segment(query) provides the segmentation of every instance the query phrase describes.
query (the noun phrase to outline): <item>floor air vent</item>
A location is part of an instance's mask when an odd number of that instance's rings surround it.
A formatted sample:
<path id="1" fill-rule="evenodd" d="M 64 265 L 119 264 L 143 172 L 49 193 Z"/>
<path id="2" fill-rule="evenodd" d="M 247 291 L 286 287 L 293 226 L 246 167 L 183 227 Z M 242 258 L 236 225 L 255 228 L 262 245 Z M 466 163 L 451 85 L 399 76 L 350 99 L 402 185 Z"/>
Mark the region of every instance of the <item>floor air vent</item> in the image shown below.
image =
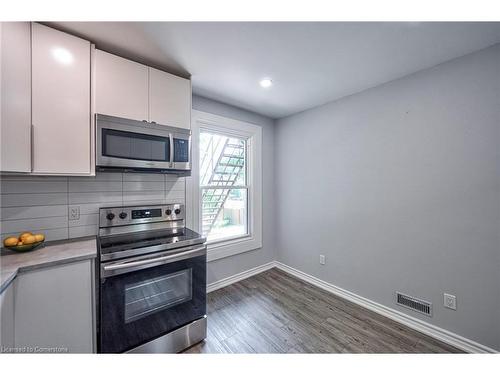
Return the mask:
<path id="1" fill-rule="evenodd" d="M 397 292 L 396 294 L 397 300 L 397 304 L 429 316 L 432 316 L 432 304 L 430 303 L 413 297 Z"/>

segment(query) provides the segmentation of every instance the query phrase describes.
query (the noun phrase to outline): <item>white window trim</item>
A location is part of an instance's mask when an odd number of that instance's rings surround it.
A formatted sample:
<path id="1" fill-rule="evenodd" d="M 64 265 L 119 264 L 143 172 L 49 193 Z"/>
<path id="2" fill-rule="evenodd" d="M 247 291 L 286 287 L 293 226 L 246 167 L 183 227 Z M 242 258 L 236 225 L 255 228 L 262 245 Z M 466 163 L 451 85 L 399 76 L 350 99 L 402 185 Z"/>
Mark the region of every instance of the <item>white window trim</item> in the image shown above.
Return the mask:
<path id="1" fill-rule="evenodd" d="M 232 239 L 224 240 L 208 244 L 207 260 L 211 261 L 257 249 L 262 247 L 262 128 L 257 125 L 200 111 L 192 110 L 192 146 L 191 150 L 192 164 L 192 176 L 186 179 L 187 215 L 187 222 L 195 231 L 200 232 L 200 211 L 199 164 L 199 135 L 200 129 L 218 131 L 247 139 L 247 186 L 250 186 L 249 192 L 248 219 L 248 235 Z"/>

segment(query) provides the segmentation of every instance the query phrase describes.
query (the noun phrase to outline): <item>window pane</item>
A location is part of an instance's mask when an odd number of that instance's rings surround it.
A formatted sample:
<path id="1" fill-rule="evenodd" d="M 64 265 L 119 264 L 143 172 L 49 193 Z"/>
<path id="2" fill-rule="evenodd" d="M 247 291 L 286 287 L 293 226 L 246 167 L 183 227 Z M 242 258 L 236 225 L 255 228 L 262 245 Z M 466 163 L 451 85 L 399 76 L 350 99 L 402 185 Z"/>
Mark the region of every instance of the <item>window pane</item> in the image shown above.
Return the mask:
<path id="1" fill-rule="evenodd" d="M 203 131 L 200 134 L 200 186 L 232 186 L 237 185 L 242 186 L 246 186 L 246 140 Z"/>
<path id="2" fill-rule="evenodd" d="M 200 134 L 200 173 L 201 199 L 201 221 L 202 233 L 210 241 L 219 240 L 248 234 L 247 219 L 247 199 L 248 193 L 247 188 L 232 188 L 246 186 L 246 139 L 234 137 L 202 130 Z"/>
<path id="3" fill-rule="evenodd" d="M 219 240 L 248 234 L 247 213 L 247 198 L 248 192 L 246 188 L 236 189 L 227 189 L 215 188 L 213 189 L 202 189 L 202 233 L 210 241 Z"/>

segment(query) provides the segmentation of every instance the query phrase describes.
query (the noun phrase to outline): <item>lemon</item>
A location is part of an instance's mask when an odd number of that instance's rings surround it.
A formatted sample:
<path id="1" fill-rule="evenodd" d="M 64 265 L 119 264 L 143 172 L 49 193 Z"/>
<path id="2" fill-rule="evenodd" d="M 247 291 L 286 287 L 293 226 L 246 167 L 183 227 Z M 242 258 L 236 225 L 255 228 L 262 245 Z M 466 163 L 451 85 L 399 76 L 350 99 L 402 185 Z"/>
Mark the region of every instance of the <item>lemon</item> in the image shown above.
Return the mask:
<path id="1" fill-rule="evenodd" d="M 34 237 L 35 235 L 36 242 L 41 242 L 45 240 L 45 236 L 42 234 L 35 234 Z"/>
<path id="2" fill-rule="evenodd" d="M 23 244 L 27 245 L 32 244 L 36 242 L 36 237 L 33 235 L 28 235 L 23 238 Z"/>
<path id="3" fill-rule="evenodd" d="M 18 238 L 14 237 L 9 237 L 3 240 L 5 241 L 3 242 L 5 247 L 9 247 L 16 246 L 18 243 Z"/>
<path id="4" fill-rule="evenodd" d="M 30 232 L 26 232 L 28 231 L 21 233 L 20 237 L 19 235 L 19 240 L 23 242 L 24 242 L 26 237 L 34 235 Z"/>

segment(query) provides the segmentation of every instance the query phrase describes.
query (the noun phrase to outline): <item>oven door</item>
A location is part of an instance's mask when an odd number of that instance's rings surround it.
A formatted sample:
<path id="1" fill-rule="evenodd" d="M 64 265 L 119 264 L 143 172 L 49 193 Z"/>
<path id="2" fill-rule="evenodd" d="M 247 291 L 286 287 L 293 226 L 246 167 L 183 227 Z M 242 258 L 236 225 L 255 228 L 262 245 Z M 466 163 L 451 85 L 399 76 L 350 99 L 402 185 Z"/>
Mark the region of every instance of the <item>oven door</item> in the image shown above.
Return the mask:
<path id="1" fill-rule="evenodd" d="M 176 251 L 170 251 L 101 264 L 100 310 L 99 329 L 99 353 L 118 353 L 127 351 L 166 334 L 186 324 L 206 315 L 206 247 L 198 245 Z"/>

